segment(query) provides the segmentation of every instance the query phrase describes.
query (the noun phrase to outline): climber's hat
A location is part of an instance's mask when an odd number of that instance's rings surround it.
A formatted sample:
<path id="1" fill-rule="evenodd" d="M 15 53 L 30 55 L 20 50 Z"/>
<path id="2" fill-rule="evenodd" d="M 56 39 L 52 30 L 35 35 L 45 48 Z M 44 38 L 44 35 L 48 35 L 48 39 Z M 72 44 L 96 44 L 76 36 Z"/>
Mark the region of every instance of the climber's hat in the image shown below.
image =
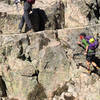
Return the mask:
<path id="1" fill-rule="evenodd" d="M 86 37 L 86 34 L 84 33 L 82 33 L 79 35 L 81 40 L 85 37 Z"/>

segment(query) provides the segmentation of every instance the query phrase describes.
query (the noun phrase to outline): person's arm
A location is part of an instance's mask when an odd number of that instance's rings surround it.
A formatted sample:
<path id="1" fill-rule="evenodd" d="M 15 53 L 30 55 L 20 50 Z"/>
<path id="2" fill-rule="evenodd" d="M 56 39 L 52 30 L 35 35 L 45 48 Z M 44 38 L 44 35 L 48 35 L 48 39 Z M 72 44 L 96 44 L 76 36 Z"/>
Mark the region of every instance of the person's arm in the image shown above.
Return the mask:
<path id="1" fill-rule="evenodd" d="M 89 46 L 89 45 L 85 39 L 83 39 L 82 42 L 84 46 L 85 50 L 85 54 L 87 54 Z"/>
<path id="2" fill-rule="evenodd" d="M 77 42 L 78 45 L 82 45 L 80 41 Z"/>
<path id="3" fill-rule="evenodd" d="M 89 46 L 87 44 L 86 49 L 86 54 L 88 52 L 88 48 Z"/>

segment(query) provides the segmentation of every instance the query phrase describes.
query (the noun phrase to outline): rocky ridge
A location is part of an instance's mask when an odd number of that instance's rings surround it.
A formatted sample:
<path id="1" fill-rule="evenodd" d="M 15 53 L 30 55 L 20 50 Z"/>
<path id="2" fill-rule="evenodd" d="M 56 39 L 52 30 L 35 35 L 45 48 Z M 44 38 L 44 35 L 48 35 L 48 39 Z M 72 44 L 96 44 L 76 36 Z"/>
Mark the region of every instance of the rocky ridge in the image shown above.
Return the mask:
<path id="1" fill-rule="evenodd" d="M 81 4 L 80 0 L 74 1 L 67 0 L 67 2 L 68 10 L 70 6 L 70 10 L 71 12 L 71 7 L 75 9 L 76 7 L 79 12 L 69 13 L 66 6 L 66 1 L 63 0 L 64 4 L 61 5 L 63 6 L 53 6 L 50 8 L 45 8 L 48 10 L 45 10 L 47 15 L 48 20 L 49 19 L 48 23 L 45 23 L 47 29 L 43 31 L 26 34 L 22 33 L 23 34 L 18 34 L 14 32 L 15 30 L 5 29 L 7 28 L 4 29 L 4 26 L 9 23 L 13 27 L 14 23 L 13 19 L 17 19 L 17 15 L 10 15 L 8 14 L 6 18 L 4 13 L 0 18 L 1 21 L 4 17 L 6 20 L 1 29 L 4 30 L 5 30 L 0 36 L 0 96 L 2 99 L 9 100 L 100 100 L 100 87 L 99 89 L 100 80 L 99 75 L 100 77 L 100 71 L 95 69 L 91 65 L 92 74 L 90 75 L 87 74 L 86 66 L 85 61 L 85 56 L 82 54 L 84 53 L 83 49 L 77 46 L 78 35 L 82 32 L 87 32 L 85 33 L 93 35 L 96 37 L 98 32 L 99 33 L 100 33 L 100 29 L 100 25 L 88 25 L 91 23 L 95 23 L 94 18 L 99 21 L 96 17 L 93 17 L 89 23 L 89 21 L 86 17 L 85 12 L 81 12 L 83 8 L 79 9 L 78 2 L 82 7 L 83 3 Z M 99 47 L 97 56 L 96 60 L 98 65 L 100 66 L 100 54 L 99 56 L 100 47 Z M 77 14 L 77 13 L 83 17 L 81 17 L 81 21 L 80 23 L 76 22 L 79 21 L 80 21 L 75 14 Z M 54 16 L 58 17 L 59 13 L 62 17 L 58 18 L 58 23 L 55 21 Z M 66 18 L 66 13 L 68 17 L 71 13 L 72 16 L 67 18 L 67 22 L 63 20 Z M 53 0 L 50 2 L 54 5 L 59 5 L 61 2 L 59 1 L 60 3 L 52 3 Z M 87 1 L 91 1 L 92 2 L 87 2 L 90 4 L 94 1 L 91 0 L 85 0 Z M 64 28 L 64 23 L 66 24 L 68 28 Z M 63 14 L 62 12 L 62 8 L 64 8 L 65 7 Z M 39 2 L 39 6 L 42 10 L 40 3 L 42 2 Z M 74 18 L 77 20 L 77 21 L 71 20 Z M 86 19 L 86 24 L 83 20 Z M 56 24 L 59 26 L 60 27 L 56 27 Z M 87 8 L 83 10 L 87 11 L 85 10 L 89 8 L 84 7 Z M 49 15 L 53 14 L 53 17 Z M 100 34 L 97 37 L 100 38 Z M 58 8 L 60 8 L 61 7 L 60 11 Z M 8 33 L 4 32 L 9 31 Z M 83 21 L 83 25 L 81 22 Z M 73 26 L 75 27 L 77 28 L 73 28 Z M 46 2 L 45 0 L 43 1 Z M 84 26 L 87 25 L 89 26 Z M 61 28 L 63 29 L 58 29 Z"/>
<path id="2" fill-rule="evenodd" d="M 83 31 L 87 31 L 86 29 L 74 30 L 73 31 L 68 29 L 61 29 L 63 30 L 52 31 L 54 30 L 50 31 L 49 30 L 30 34 L 29 35 L 23 34 L 18 34 L 20 35 L 15 34 L 8 36 L 10 35 L 2 35 L 0 36 L 1 60 L 1 74 L 3 79 L 6 84 L 7 91 L 6 89 L 6 91 L 9 98 L 15 97 L 19 100 L 50 100 L 60 100 L 60 98 L 63 98 L 63 100 L 67 100 L 66 98 L 70 98 L 69 100 L 79 100 L 84 99 L 84 100 L 97 98 L 95 100 L 99 100 L 99 86 L 98 86 L 100 81 L 99 78 L 99 72 L 96 71 L 96 73 L 89 76 L 86 71 L 85 66 L 86 68 L 85 61 L 85 56 L 83 55 L 74 58 L 74 54 L 75 54 L 81 51 L 81 47 L 80 49 L 76 44 L 76 40 L 79 33 Z M 3 94 L 3 92 L 1 92 L 1 97 Z"/>

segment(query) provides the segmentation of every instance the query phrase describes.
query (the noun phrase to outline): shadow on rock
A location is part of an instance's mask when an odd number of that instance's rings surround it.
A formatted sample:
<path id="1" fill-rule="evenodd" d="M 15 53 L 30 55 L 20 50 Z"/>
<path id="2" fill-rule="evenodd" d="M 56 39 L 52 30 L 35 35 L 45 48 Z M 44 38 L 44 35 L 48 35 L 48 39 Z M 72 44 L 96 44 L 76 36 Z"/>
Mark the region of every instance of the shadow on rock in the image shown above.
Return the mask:
<path id="1" fill-rule="evenodd" d="M 85 2 L 87 6 L 90 10 L 87 16 L 87 17 L 89 20 L 90 21 L 92 19 L 93 15 L 93 13 L 98 20 L 99 20 L 100 14 L 100 9 L 99 2 L 100 1 L 96 0 L 96 4 L 93 3 L 89 4 Z"/>
<path id="2" fill-rule="evenodd" d="M 7 93 L 6 92 L 7 88 L 5 83 L 3 79 L 2 80 L 2 76 L 0 76 L 0 97 L 7 97 Z"/>
<path id="3" fill-rule="evenodd" d="M 28 95 L 27 100 L 43 100 L 47 98 L 44 87 L 43 88 L 42 83 L 41 85 L 40 83 L 36 85 L 33 91 L 31 91 Z"/>
<path id="4" fill-rule="evenodd" d="M 94 70 L 91 72 L 97 74 L 99 76 L 100 76 L 100 58 L 96 57 L 95 56 L 95 61 L 94 61 L 97 65 L 99 68 L 99 69 L 96 69 L 94 66 Z"/>
<path id="5" fill-rule="evenodd" d="M 95 57 L 94 61 L 97 65 L 99 68 L 99 69 L 98 69 L 94 67 L 94 69 L 90 72 L 98 75 L 99 76 L 100 76 L 100 58 L 96 57 Z M 84 64 L 80 63 L 79 62 L 76 66 L 80 67 L 78 66 L 80 66 L 88 70 L 88 69 Z"/>
<path id="6" fill-rule="evenodd" d="M 52 99 L 56 96 L 61 97 L 62 93 L 67 93 L 63 95 L 64 100 L 74 100 L 75 98 L 73 95 L 69 94 L 68 93 L 68 87 L 66 82 L 62 87 L 58 87 L 53 93 L 52 95 Z M 62 99 L 61 98 L 61 100 L 62 100 Z"/>
<path id="7" fill-rule="evenodd" d="M 45 25 L 48 20 L 47 16 L 44 10 L 37 8 L 35 9 L 33 9 L 31 14 L 30 15 L 31 22 L 34 30 L 35 32 L 45 30 Z M 29 31 L 28 27 L 27 26 L 26 24 L 25 28 L 25 32 Z"/>
<path id="8" fill-rule="evenodd" d="M 53 91 L 52 98 L 56 95 L 56 96 L 60 96 L 63 92 L 68 92 L 68 85 L 67 87 L 65 83 L 62 87 L 58 87 L 54 92 Z"/>
<path id="9" fill-rule="evenodd" d="M 39 50 L 43 49 L 44 46 L 47 46 L 50 41 L 50 39 L 45 37 L 44 35 L 40 35 L 40 39 Z"/>
<path id="10" fill-rule="evenodd" d="M 64 96 L 64 99 L 67 100 L 75 100 L 75 97 L 73 96 Z"/>

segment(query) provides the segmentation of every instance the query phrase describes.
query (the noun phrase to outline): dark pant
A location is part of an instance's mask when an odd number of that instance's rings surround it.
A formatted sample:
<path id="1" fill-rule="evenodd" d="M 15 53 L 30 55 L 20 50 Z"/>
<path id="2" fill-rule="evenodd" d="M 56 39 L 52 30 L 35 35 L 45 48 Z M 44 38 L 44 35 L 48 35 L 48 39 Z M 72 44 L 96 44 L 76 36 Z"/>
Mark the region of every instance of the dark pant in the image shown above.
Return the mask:
<path id="1" fill-rule="evenodd" d="M 86 60 L 89 62 L 94 62 L 95 58 L 95 51 L 91 53 L 88 52 L 86 56 Z"/>
<path id="2" fill-rule="evenodd" d="M 29 14 L 32 9 L 32 4 L 31 4 L 26 1 L 25 3 L 24 1 L 24 13 L 22 17 L 21 21 L 19 25 L 19 29 L 22 29 L 25 22 L 26 22 L 27 25 L 29 29 L 32 29 L 32 26 L 31 21 L 29 17 Z"/>

